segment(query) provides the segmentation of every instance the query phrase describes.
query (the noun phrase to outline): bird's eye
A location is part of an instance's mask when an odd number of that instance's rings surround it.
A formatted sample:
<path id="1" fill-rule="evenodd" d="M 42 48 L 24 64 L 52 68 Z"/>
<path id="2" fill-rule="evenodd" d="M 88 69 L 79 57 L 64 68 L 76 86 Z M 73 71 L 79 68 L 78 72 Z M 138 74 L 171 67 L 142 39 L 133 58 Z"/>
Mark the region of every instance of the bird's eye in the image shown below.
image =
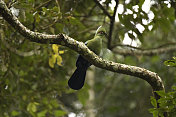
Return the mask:
<path id="1" fill-rule="evenodd" d="M 104 34 L 104 32 L 102 31 L 98 32 L 101 34 Z"/>

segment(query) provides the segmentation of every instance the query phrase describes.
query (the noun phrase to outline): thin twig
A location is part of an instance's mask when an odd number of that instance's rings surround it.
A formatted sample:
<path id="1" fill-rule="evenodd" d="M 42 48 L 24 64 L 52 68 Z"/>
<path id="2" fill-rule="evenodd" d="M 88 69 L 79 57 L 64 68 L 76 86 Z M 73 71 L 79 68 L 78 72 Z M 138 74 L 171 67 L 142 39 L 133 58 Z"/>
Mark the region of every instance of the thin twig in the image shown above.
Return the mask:
<path id="1" fill-rule="evenodd" d="M 119 2 L 120 1 L 116 0 L 116 6 L 115 4 L 113 15 L 110 20 L 110 26 L 109 33 L 108 44 L 108 48 L 111 49 L 111 47 L 112 36 L 114 25 L 116 13 Z"/>
<path id="2" fill-rule="evenodd" d="M 35 10 L 36 10 L 44 6 L 52 1 L 53 0 L 49 0 L 45 2 L 36 7 Z"/>
<path id="3" fill-rule="evenodd" d="M 112 52 L 123 55 L 138 55 L 147 56 L 151 56 L 155 55 L 162 54 L 170 52 L 174 52 L 176 49 L 176 43 L 167 43 L 169 44 L 165 44 L 155 48 L 144 49 L 142 48 L 135 47 L 128 45 L 116 45 L 116 47 L 127 47 L 126 49 L 124 48 L 119 49 L 121 48 L 115 48 L 111 49 L 112 51 Z"/>
<path id="4" fill-rule="evenodd" d="M 162 48 L 171 46 L 176 45 L 176 42 L 168 42 L 170 43 L 166 43 L 157 47 L 151 48 L 145 48 L 135 47 L 130 45 L 122 44 L 117 44 L 113 46 L 111 46 L 111 50 L 112 50 L 117 47 L 127 47 L 132 49 L 143 50 L 150 50 Z"/>
<path id="5" fill-rule="evenodd" d="M 98 2 L 100 1 L 94 0 L 95 3 L 102 9 L 105 14 L 106 15 L 111 19 L 112 16 L 108 13 L 108 11 Z"/>

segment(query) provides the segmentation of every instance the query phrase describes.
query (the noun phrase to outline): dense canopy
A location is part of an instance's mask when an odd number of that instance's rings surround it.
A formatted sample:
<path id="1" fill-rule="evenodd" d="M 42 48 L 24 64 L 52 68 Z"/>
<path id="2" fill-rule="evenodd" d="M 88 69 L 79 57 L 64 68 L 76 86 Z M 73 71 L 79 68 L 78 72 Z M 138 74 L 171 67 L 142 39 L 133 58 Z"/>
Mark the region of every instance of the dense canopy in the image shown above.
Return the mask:
<path id="1" fill-rule="evenodd" d="M 166 102 L 176 99 L 175 93 L 176 88 L 172 88 L 176 83 L 176 74 L 175 70 L 176 62 L 175 54 L 176 46 L 176 2 L 173 0 L 35 0 L 0 0 L 0 116 L 5 117 L 86 117 L 152 117 L 152 113 L 156 117 L 159 111 L 156 111 L 157 106 L 151 90 L 160 90 L 165 88 L 166 92 L 175 91 L 165 95 L 162 91 L 158 93 L 161 97 L 168 97 Z M 68 80 L 76 68 L 75 63 L 79 53 L 86 57 L 93 64 L 88 70 L 84 87 L 77 91 L 70 89 L 67 84 Z M 88 49 L 84 44 L 78 42 L 85 42 L 94 37 L 96 29 L 101 25 L 105 26 L 108 35 L 108 39 L 103 41 L 103 48 L 100 56 L 98 57 Z M 159 112 L 162 113 L 167 110 L 169 116 L 174 115 L 176 112 L 173 105 L 162 105 L 164 101 L 160 100 L 161 106 L 168 106 Z M 14 25 L 15 21 L 24 25 L 24 31 L 17 26 L 18 24 Z M 3 1 L 5 2 L 10 15 L 3 10 Z M 35 36 L 27 35 L 25 31 L 37 32 Z M 48 42 L 46 34 L 50 34 L 50 39 Z M 16 18 L 13 23 L 9 17 Z M 41 36 L 41 40 L 37 41 L 37 36 Z M 57 39 L 63 39 L 59 43 Z M 46 37 L 46 41 L 42 36 Z M 154 107 L 156 109 L 149 109 Z"/>

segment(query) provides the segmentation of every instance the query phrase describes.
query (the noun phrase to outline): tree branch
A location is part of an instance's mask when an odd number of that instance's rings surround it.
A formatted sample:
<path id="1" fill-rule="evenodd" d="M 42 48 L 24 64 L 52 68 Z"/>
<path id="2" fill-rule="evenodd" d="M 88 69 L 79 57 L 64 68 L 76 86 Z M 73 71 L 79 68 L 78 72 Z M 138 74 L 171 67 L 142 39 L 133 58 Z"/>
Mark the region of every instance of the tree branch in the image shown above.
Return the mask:
<path id="1" fill-rule="evenodd" d="M 170 52 L 174 52 L 176 49 L 176 43 L 170 43 L 162 45 L 161 46 L 156 48 L 144 49 L 135 47 L 128 45 L 117 45 L 117 47 L 112 49 L 113 52 L 118 54 L 125 55 L 138 55 L 147 56 L 151 56 L 155 55 L 162 54 Z M 121 47 L 127 47 L 126 49 L 122 48 L 123 49 L 117 48 L 118 46 Z"/>
<path id="2" fill-rule="evenodd" d="M 94 0 L 94 1 L 100 8 L 101 9 L 102 9 L 106 16 L 107 15 L 111 20 L 111 16 L 112 17 L 104 7 L 100 4 L 98 0 Z"/>
<path id="3" fill-rule="evenodd" d="M 113 15 L 110 20 L 110 26 L 109 31 L 108 44 L 108 48 L 111 49 L 111 44 L 112 36 L 114 25 L 116 13 L 119 2 L 119 0 L 116 0 L 116 6 L 115 4 Z"/>
<path id="4" fill-rule="evenodd" d="M 51 2 L 53 0 L 49 0 L 44 2 L 40 4 L 38 5 L 40 6 L 35 7 L 35 10 L 39 10 L 38 9 L 45 6 Z"/>
<path id="5" fill-rule="evenodd" d="M 146 69 L 134 66 L 127 65 L 104 60 L 88 49 L 88 48 L 83 42 L 79 42 L 70 37 L 66 35 L 61 33 L 56 35 L 52 35 L 39 33 L 37 32 L 31 31 L 24 26 L 11 12 L 7 7 L 3 0 L 0 0 L 0 13 L 5 20 L 16 30 L 30 41 L 45 44 L 59 44 L 67 47 L 79 53 L 80 54 L 91 63 L 97 67 L 108 70 L 113 72 L 120 73 L 137 77 L 142 79 L 146 81 L 150 84 L 153 89 L 153 91 L 164 90 L 164 86 L 162 81 L 160 77 L 157 74 Z M 154 95 L 156 99 L 157 99 L 161 98 L 154 92 Z"/>

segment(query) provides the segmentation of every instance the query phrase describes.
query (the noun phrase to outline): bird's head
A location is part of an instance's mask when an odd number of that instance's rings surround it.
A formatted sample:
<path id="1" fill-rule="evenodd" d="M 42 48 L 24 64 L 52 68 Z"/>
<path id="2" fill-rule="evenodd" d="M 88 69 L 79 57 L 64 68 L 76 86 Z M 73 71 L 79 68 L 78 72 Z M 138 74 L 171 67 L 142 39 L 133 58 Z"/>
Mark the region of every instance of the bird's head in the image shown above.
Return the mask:
<path id="1" fill-rule="evenodd" d="M 108 36 L 104 27 L 102 26 L 100 26 L 97 30 L 95 35 L 100 36 L 105 36 L 107 39 Z"/>

